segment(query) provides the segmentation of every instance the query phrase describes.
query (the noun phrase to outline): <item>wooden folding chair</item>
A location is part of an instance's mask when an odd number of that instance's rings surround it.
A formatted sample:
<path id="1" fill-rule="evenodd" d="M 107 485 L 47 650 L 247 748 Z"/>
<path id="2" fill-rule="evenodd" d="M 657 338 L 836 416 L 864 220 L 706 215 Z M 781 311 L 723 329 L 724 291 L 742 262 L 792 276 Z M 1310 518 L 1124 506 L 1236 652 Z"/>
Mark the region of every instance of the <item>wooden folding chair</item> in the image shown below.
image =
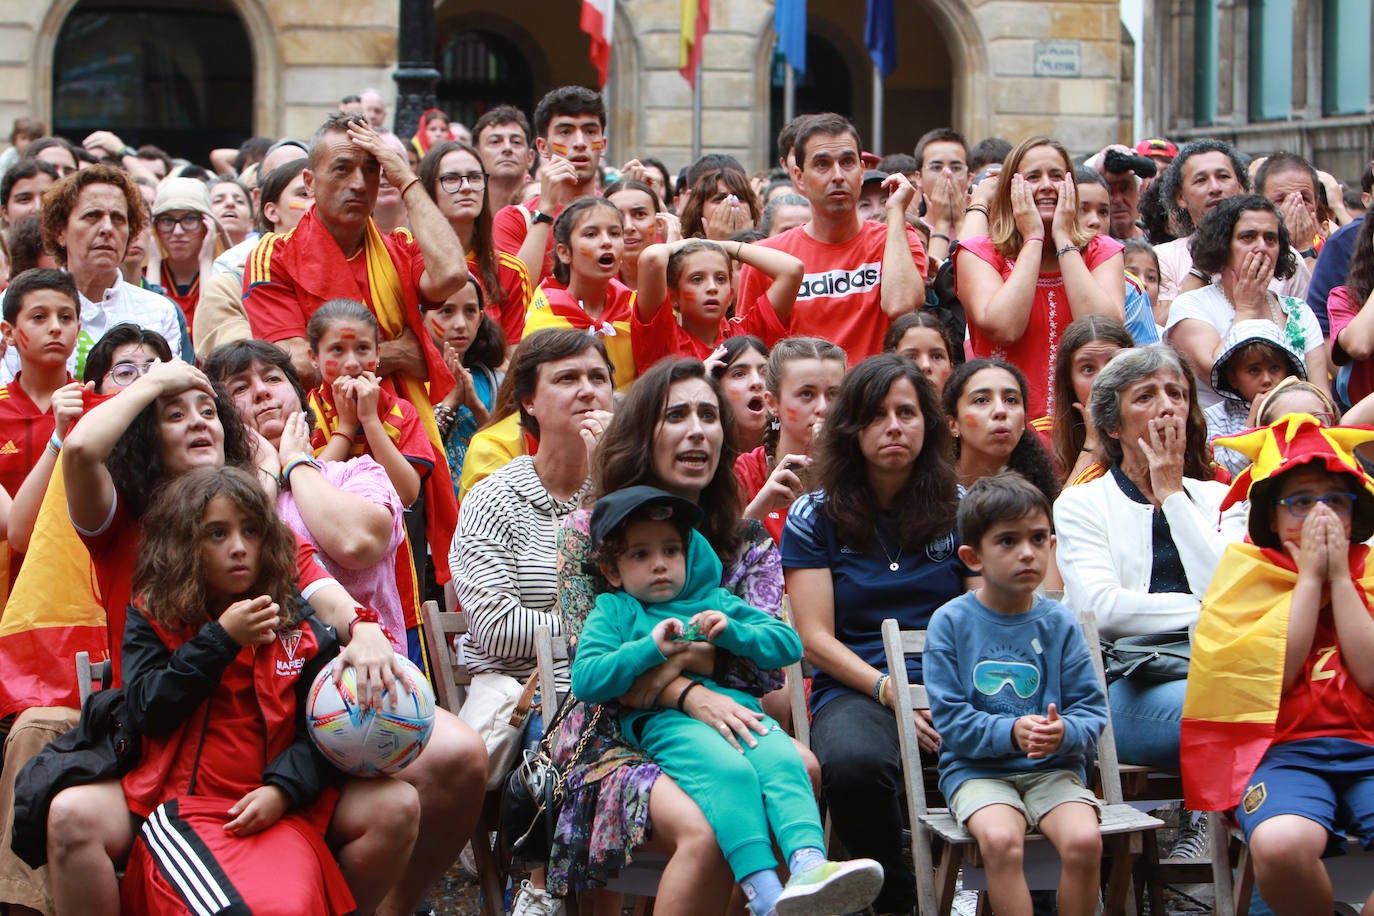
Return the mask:
<path id="1" fill-rule="evenodd" d="M 88 651 L 79 651 L 75 656 L 80 704 L 84 707 L 85 702 L 93 691 L 109 687 L 112 677 L 112 661 L 108 658 L 92 663 Z"/>
<path id="2" fill-rule="evenodd" d="M 1208 833 L 1215 893 L 1214 913 L 1218 916 L 1247 916 L 1255 883 L 1250 851 L 1240 830 L 1230 825 L 1228 817 L 1218 811 L 1209 816 Z M 1335 912 L 1352 916 L 1360 913 L 1364 902 L 1374 888 L 1374 852 L 1364 850 L 1357 838 L 1348 837 L 1343 854 L 1323 859 L 1334 890 Z"/>
<path id="3" fill-rule="evenodd" d="M 930 708 L 924 686 L 907 682 L 905 656 L 925 650 L 926 633 L 918 630 L 901 630 L 896 620 L 888 618 L 881 627 L 895 699 L 895 712 L 903 761 L 903 775 L 912 830 L 912 854 L 921 914 L 949 914 L 959 873 L 963 871 L 965 889 L 985 890 L 987 881 L 976 858 L 966 855 L 977 851 L 973 839 L 947 809 L 928 809 L 913 712 Z M 1099 766 L 1106 797 L 1100 820 L 1105 853 L 1111 858 L 1104 904 L 1106 913 L 1124 913 L 1131 880 L 1131 870 L 1140 850 L 1140 833 L 1163 825 L 1161 821 L 1122 803 L 1113 739 L 1109 722 L 1099 744 Z M 1034 889 L 1057 887 L 1059 867 L 1051 845 L 1037 832 L 1027 833 L 1026 858 L 1027 882 Z M 1094 621 L 1085 624 L 1091 630 L 1090 645 L 1096 642 Z M 937 864 L 932 850 L 941 847 Z"/>
<path id="4" fill-rule="evenodd" d="M 656 894 L 666 859 L 651 853 L 640 853 L 631 864 L 618 872 L 605 886 L 608 891 L 642 899 L 642 904 L 635 907 L 635 912 L 652 913 L 652 901 Z M 567 637 L 563 635 L 554 636 L 549 626 L 540 624 L 535 626 L 536 652 L 539 667 L 540 707 L 545 726 L 552 721 L 559 705 L 555 682 L 555 663 L 569 657 Z"/>
<path id="5" fill-rule="evenodd" d="M 427 601 L 422 606 L 424 636 L 433 671 L 436 701 L 442 707 L 455 715 L 461 706 L 465 688 L 472 683 L 472 676 L 465 665 L 459 661 L 453 640 L 467 632 L 467 620 L 462 612 L 440 611 L 437 602 Z M 509 874 L 506 863 L 502 863 L 492 838 L 497 826 L 500 792 L 486 792 L 481 813 L 471 839 L 482 897 L 482 916 L 505 916 L 504 896 Z"/>

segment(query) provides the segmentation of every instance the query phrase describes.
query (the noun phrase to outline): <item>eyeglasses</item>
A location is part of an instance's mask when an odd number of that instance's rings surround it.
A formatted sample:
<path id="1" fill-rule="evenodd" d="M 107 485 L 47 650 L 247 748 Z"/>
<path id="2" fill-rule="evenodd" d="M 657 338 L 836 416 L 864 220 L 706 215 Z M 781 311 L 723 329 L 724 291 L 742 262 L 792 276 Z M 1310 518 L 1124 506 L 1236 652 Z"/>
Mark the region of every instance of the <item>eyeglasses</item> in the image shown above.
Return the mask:
<path id="1" fill-rule="evenodd" d="M 198 213 L 187 215 L 179 218 L 170 216 L 159 216 L 154 219 L 154 225 L 157 231 L 162 234 L 171 234 L 178 225 L 187 233 L 191 233 L 203 225 L 203 216 Z"/>
<path id="2" fill-rule="evenodd" d="M 976 691 L 986 696 L 995 696 L 1004 688 L 1009 685 L 1019 698 L 1027 699 L 1035 695 L 1040 685 L 1041 675 L 1038 667 L 1033 664 L 1025 662 L 986 660 L 976 664 L 973 671 L 973 680 Z"/>
<path id="3" fill-rule="evenodd" d="M 153 364 L 152 362 L 140 366 L 131 362 L 120 362 L 111 367 L 111 369 L 104 375 L 121 387 L 125 387 L 131 384 L 141 376 L 147 373 Z"/>
<path id="4" fill-rule="evenodd" d="M 480 190 L 484 188 L 487 176 L 481 171 L 462 174 L 448 173 L 439 176 L 438 183 L 443 191 L 450 194 L 456 193 L 462 188 L 464 181 L 471 189 Z"/>
<path id="5" fill-rule="evenodd" d="M 1307 517 L 1318 503 L 1323 503 L 1341 518 L 1351 516 L 1359 494 L 1352 492 L 1335 492 L 1320 496 L 1308 494 L 1300 494 L 1277 500 L 1279 504 L 1283 505 L 1294 518 L 1302 519 Z"/>

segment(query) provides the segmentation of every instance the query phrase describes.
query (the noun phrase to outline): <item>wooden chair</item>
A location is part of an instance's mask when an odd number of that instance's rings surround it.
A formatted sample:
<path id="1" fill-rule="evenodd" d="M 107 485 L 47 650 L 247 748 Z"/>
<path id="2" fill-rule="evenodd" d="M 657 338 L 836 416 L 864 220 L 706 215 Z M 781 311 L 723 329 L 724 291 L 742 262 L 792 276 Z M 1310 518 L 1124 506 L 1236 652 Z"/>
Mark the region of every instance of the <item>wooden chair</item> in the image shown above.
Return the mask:
<path id="1" fill-rule="evenodd" d="M 461 612 L 441 611 L 435 601 L 427 601 L 422 606 L 424 636 L 434 675 L 436 700 L 441 707 L 456 714 L 461 706 L 465 689 L 473 680 L 465 664 L 458 662 L 453 640 L 467 631 L 467 619 Z M 506 865 L 501 861 L 492 839 L 496 828 L 500 797 L 499 792 L 487 792 L 471 841 L 482 897 L 482 916 L 505 916 L 504 895 L 509 875 Z"/>
<path id="2" fill-rule="evenodd" d="M 1209 816 L 1208 832 L 1215 897 L 1214 912 L 1218 916 L 1247 916 L 1255 883 L 1250 851 L 1240 830 L 1229 825 L 1229 818 L 1214 812 Z M 1374 852 L 1364 850 L 1356 838 L 1348 838 L 1343 855 L 1323 859 L 1333 887 L 1336 913 L 1354 915 L 1359 913 L 1374 886 Z"/>
<path id="3" fill-rule="evenodd" d="M 608 881 L 606 888 L 609 892 L 640 898 L 640 903 L 635 906 L 635 913 L 652 913 L 652 901 L 655 896 L 666 859 L 653 853 L 641 852 L 633 862 Z M 567 637 L 562 635 L 554 636 L 549 626 L 540 624 L 535 627 L 536 647 L 539 675 L 541 714 L 546 725 L 553 720 L 559 705 L 555 682 L 556 663 L 569 657 Z"/>
<path id="4" fill-rule="evenodd" d="M 977 851 L 973 839 L 946 809 L 927 809 L 913 711 L 930 708 L 924 686 L 909 684 L 906 675 L 905 656 L 925 649 L 925 631 L 901 630 L 896 620 L 888 619 L 881 625 L 889 671 L 893 683 L 906 798 L 912 830 L 912 855 L 917 883 L 919 911 L 923 914 L 949 914 L 953 901 L 956 883 L 962 867 L 965 889 L 985 890 L 986 878 L 972 853 Z M 1099 765 L 1106 797 L 1100 823 L 1105 851 L 1111 858 L 1104 905 L 1107 913 L 1125 912 L 1133 864 L 1140 851 L 1140 833 L 1163 826 L 1161 821 L 1122 803 L 1110 721 L 1099 744 Z M 1034 889 L 1056 887 L 1059 869 L 1051 847 L 1037 831 L 1028 834 L 1025 860 L 1028 884 Z M 1084 621 L 1090 646 L 1096 642 L 1095 621 Z M 933 850 L 941 848 L 937 865 Z"/>
<path id="5" fill-rule="evenodd" d="M 76 653 L 75 658 L 80 702 L 83 707 L 86 700 L 94 690 L 109 688 L 112 677 L 112 662 L 108 658 L 95 663 L 91 662 L 89 653 L 85 651 Z"/>

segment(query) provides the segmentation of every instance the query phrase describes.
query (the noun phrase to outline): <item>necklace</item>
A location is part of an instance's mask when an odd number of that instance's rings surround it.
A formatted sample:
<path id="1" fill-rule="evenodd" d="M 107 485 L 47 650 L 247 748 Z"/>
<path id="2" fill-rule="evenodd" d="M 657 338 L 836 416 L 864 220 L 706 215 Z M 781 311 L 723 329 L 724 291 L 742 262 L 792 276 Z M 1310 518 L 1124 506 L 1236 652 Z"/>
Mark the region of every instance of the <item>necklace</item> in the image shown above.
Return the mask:
<path id="1" fill-rule="evenodd" d="M 875 529 L 875 537 L 884 555 L 889 560 L 889 570 L 895 572 L 899 570 L 899 563 L 902 553 L 902 548 L 899 541 L 898 548 L 895 558 L 888 551 L 881 537 Z"/>

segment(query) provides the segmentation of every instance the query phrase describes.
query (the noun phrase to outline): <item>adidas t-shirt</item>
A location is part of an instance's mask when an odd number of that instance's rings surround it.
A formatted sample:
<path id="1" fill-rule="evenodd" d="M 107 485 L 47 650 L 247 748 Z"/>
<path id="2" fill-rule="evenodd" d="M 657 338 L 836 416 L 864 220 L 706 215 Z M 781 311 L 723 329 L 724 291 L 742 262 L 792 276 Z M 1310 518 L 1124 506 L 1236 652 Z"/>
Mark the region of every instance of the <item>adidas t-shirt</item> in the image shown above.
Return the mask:
<path id="1" fill-rule="evenodd" d="M 887 237 L 887 224 L 864 220 L 857 235 L 844 243 L 830 244 L 815 240 L 803 225 L 756 244 L 792 254 L 804 263 L 805 272 L 788 329 L 789 335 L 819 337 L 833 342 L 845 350 L 850 369 L 869 355 L 880 353 L 891 320 L 882 310 L 880 302 L 883 255 Z M 773 280 L 748 264 L 742 270 L 735 300 L 742 309 L 758 308 L 758 297 L 766 293 Z M 907 226 L 907 241 L 919 275 L 926 275 L 926 254 L 915 230 Z"/>

